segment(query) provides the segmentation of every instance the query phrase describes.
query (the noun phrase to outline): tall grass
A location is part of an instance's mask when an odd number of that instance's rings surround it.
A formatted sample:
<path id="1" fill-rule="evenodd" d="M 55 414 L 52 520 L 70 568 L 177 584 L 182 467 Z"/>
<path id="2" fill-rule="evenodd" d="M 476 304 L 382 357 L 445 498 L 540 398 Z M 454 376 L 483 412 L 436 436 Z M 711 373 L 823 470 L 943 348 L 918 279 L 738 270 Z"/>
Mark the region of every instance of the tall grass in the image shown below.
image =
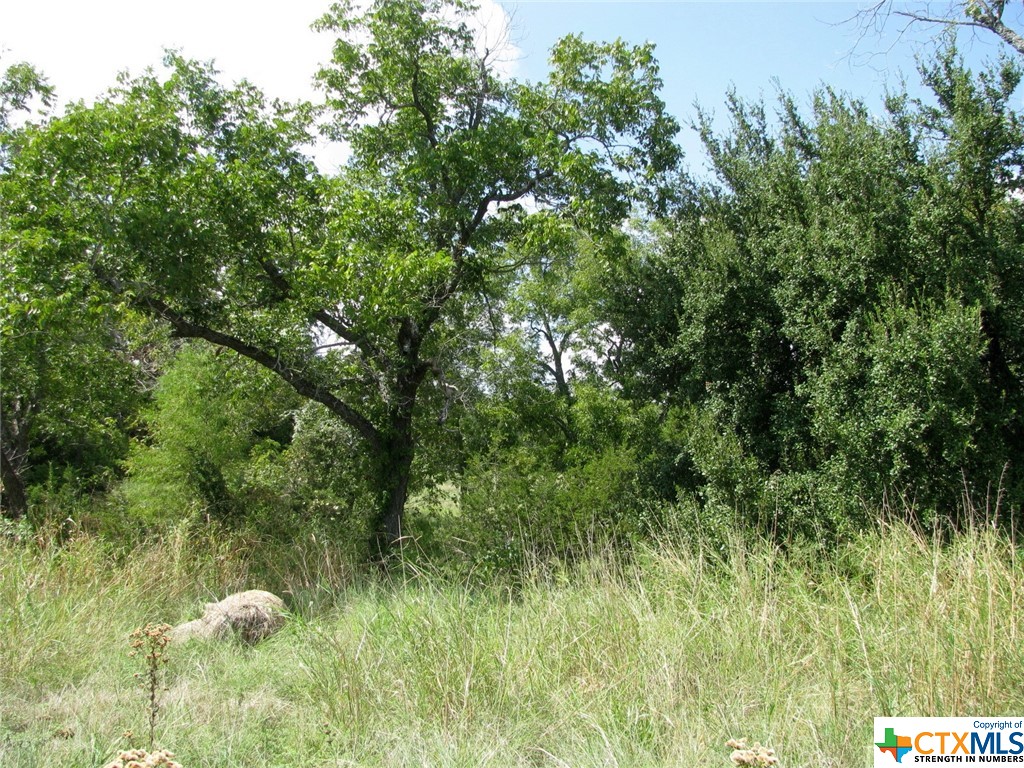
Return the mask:
<path id="1" fill-rule="evenodd" d="M 1021 598 L 1024 572 L 1013 544 L 989 529 L 976 529 L 942 545 L 898 524 L 858 538 L 829 557 L 734 539 L 722 554 L 665 545 L 641 550 L 627 562 L 599 554 L 571 570 L 538 567 L 529 579 L 485 583 L 471 576 L 407 570 L 404 578 L 384 579 L 352 570 L 330 546 L 313 540 L 275 551 L 182 535 L 126 553 L 110 553 L 89 539 L 47 551 L 0 543 L 0 766 L 97 766 L 145 731 L 145 693 L 134 686 L 126 635 L 148 621 L 191 619 L 205 600 L 245 586 L 282 591 L 296 614 L 285 631 L 255 647 L 196 643 L 170 648 L 169 682 L 156 732 L 159 744 L 174 750 L 183 766 L 409 765 L 458 766 L 728 766 L 730 737 L 747 737 L 777 748 L 782 766 L 857 766 L 870 764 L 873 715 L 999 715 L 1024 710 Z"/>

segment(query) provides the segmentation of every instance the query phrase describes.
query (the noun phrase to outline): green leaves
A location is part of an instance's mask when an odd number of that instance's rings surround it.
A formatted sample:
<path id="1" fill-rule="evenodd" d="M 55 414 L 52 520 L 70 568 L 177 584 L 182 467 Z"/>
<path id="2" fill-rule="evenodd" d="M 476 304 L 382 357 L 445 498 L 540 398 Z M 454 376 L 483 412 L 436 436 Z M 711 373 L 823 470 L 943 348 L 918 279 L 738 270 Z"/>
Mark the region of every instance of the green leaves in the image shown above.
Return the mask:
<path id="1" fill-rule="evenodd" d="M 480 49 L 468 24 L 470 6 L 441 0 L 380 0 L 365 9 L 339 2 L 315 26 L 339 35 L 332 62 L 319 72 L 326 107 L 270 105 L 247 83 L 221 85 L 212 66 L 167 54 L 167 74 L 124 78 L 104 99 L 28 130 L 4 182 L 10 252 L 60 295 L 60 284 L 73 278 L 112 304 L 129 306 L 167 323 L 175 337 L 200 338 L 233 351 L 276 373 L 298 393 L 327 407 L 366 443 L 388 539 L 397 540 L 417 440 L 434 437 L 422 416 L 432 407 L 443 424 L 453 404 L 452 384 L 466 367 L 466 340 L 479 338 L 480 296 L 509 287 L 521 246 L 538 253 L 550 244 L 564 276 L 572 260 L 556 236 L 558 229 L 605 232 L 620 225 L 635 204 L 660 202 L 662 182 L 678 160 L 672 121 L 656 93 L 660 85 L 651 48 L 566 41 L 555 51 L 551 81 L 537 86 L 504 80 L 495 70 L 494 52 Z M 351 146 L 351 158 L 337 178 L 324 178 L 302 152 L 315 121 Z M 549 303 L 561 315 L 542 279 L 526 303 Z M 560 350 L 580 325 L 556 330 Z"/>
<path id="2" fill-rule="evenodd" d="M 666 403 L 702 411 L 690 430 L 689 460 L 705 477 L 683 481 L 713 491 L 734 482 L 711 458 L 721 442 L 745 469 L 745 506 L 751 519 L 778 525 L 777 510 L 801 507 L 772 494 L 812 486 L 833 499 L 847 499 L 850 514 L 892 492 L 916 500 L 924 514 L 954 515 L 963 491 L 979 493 L 998 478 L 1016 484 L 1018 468 L 1002 474 L 1008 458 L 1020 443 L 1021 338 L 1008 319 L 1021 317 L 1021 205 L 1017 198 L 1024 136 L 1009 101 L 1020 76 L 1009 64 L 976 77 L 964 70 L 953 51 L 946 51 L 922 74 L 937 95 L 933 106 L 893 97 L 887 119 L 874 118 L 862 104 L 824 89 L 815 96 L 811 115 L 801 116 L 791 97 L 780 97 L 778 123 L 770 121 L 764 106 L 729 98 L 732 129 L 720 137 L 705 118 L 700 126 L 716 175 L 714 182 L 692 183 L 668 239 L 638 253 L 616 296 L 617 321 L 627 338 L 626 385 Z M 749 482 L 761 474 L 763 489 Z"/>
<path id="3" fill-rule="evenodd" d="M 22 62 L 7 67 L 0 79 L 0 172 L 4 169 L 11 151 L 11 145 L 17 138 L 17 131 L 12 130 L 12 122 L 17 112 L 30 112 L 33 104 L 38 103 L 41 113 L 45 114 L 54 102 L 55 92 L 44 77 L 29 64 Z"/>

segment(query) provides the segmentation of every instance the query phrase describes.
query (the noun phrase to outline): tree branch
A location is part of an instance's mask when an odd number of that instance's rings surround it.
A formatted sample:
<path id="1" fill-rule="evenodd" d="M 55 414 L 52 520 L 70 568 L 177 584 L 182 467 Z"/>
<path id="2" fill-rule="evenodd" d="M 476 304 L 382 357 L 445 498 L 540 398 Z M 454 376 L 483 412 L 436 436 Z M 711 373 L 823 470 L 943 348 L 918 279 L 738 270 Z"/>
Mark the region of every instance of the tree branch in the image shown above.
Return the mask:
<path id="1" fill-rule="evenodd" d="M 462 241 L 464 245 L 484 219 L 491 203 L 514 202 L 533 192 L 541 182 L 554 176 L 554 169 L 549 169 L 542 171 L 538 171 L 528 182 L 518 189 L 507 193 L 500 193 L 494 192 L 483 198 L 478 205 L 474 217 L 462 233 Z"/>
<path id="2" fill-rule="evenodd" d="M 320 323 L 333 332 L 340 338 L 359 349 L 365 357 L 373 359 L 382 365 L 387 365 L 387 357 L 381 352 L 379 348 L 362 335 L 357 333 L 347 324 L 324 309 L 310 311 L 308 316 L 312 320 Z M 291 285 L 277 266 L 272 262 L 260 258 L 258 262 L 270 279 L 272 284 L 276 287 L 287 297 L 292 297 L 293 293 Z"/>
<path id="3" fill-rule="evenodd" d="M 991 29 L 996 34 L 1019 53 L 1024 56 L 1024 38 L 1018 33 L 1007 26 L 1002 20 L 997 18 L 993 22 Z"/>
<path id="4" fill-rule="evenodd" d="M 413 73 L 411 81 L 411 92 L 413 101 L 413 105 L 418 113 L 422 116 L 426 127 L 426 135 L 431 148 L 436 149 L 438 145 L 436 127 L 433 118 L 420 98 L 419 87 L 419 79 L 420 69 L 418 58 L 413 65 Z"/>
<path id="5" fill-rule="evenodd" d="M 931 3 L 927 3 L 922 6 L 920 11 L 910 10 L 898 10 L 893 7 L 895 0 L 881 0 L 857 15 L 873 20 L 877 30 L 882 26 L 878 20 L 894 15 L 907 19 L 912 22 L 960 27 L 971 27 L 992 32 L 1020 54 L 1024 56 L 1024 37 L 1006 24 L 1003 20 L 1006 4 L 1005 0 L 993 0 L 989 2 L 982 0 L 960 2 L 950 5 L 950 16 L 933 15 L 929 12 Z M 962 19 L 953 17 L 953 6 L 958 6 L 963 15 Z"/>
<path id="6" fill-rule="evenodd" d="M 377 428 L 364 416 L 330 392 L 275 356 L 238 338 L 192 322 L 187 319 L 164 302 L 154 298 L 140 298 L 134 301 L 171 324 L 174 336 L 178 338 L 197 338 L 234 351 L 243 356 L 270 370 L 279 376 L 301 395 L 322 404 L 353 428 L 367 441 L 373 450 L 378 451 L 383 448 L 383 440 Z"/>
<path id="7" fill-rule="evenodd" d="M 1002 10 L 985 12 L 980 10 L 971 19 L 957 19 L 927 16 L 909 11 L 893 11 L 894 15 L 903 17 L 915 22 L 938 24 L 949 26 L 970 27 L 982 29 L 992 32 L 1022 55 L 1024 55 L 1024 38 L 1001 20 Z M 997 5 L 997 9 L 1002 7 Z"/>
<path id="8" fill-rule="evenodd" d="M 565 376 L 563 359 L 565 340 L 569 336 L 563 337 L 563 344 L 560 348 L 548 318 L 543 317 L 543 326 L 540 333 L 548 344 L 552 359 L 553 369 L 551 369 L 554 376 L 556 390 L 567 402 L 571 403 L 573 398 Z"/>

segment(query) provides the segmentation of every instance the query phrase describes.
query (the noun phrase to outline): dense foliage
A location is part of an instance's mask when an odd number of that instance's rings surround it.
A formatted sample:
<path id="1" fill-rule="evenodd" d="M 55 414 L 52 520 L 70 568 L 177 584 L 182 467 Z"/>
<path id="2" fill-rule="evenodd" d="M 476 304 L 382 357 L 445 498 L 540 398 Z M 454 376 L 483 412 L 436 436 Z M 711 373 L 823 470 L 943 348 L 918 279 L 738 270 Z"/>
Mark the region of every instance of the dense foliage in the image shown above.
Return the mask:
<path id="1" fill-rule="evenodd" d="M 704 118 L 699 126 L 714 169 L 714 179 L 691 183 L 678 214 L 661 227 L 651 246 L 639 249 L 616 282 L 616 321 L 627 342 L 624 383 L 631 396 L 664 404 L 670 438 L 679 448 L 674 480 L 710 504 L 738 505 L 759 527 L 838 527 L 863 521 L 888 493 L 923 516 L 957 516 L 962 494 L 978 499 L 1004 492 L 1011 505 L 1020 505 L 1021 484 L 1024 267 L 1021 171 L 1024 126 L 1009 105 L 1021 72 L 1008 63 L 975 79 L 949 49 L 922 73 L 937 98 L 932 106 L 893 96 L 884 119 L 873 118 L 864 105 L 824 89 L 815 96 L 811 116 L 801 115 L 791 97 L 781 97 L 774 126 L 763 105 L 730 98 L 731 131 L 718 137 Z"/>
<path id="2" fill-rule="evenodd" d="M 317 23 L 339 39 L 319 76 L 325 104 L 269 104 L 251 84 L 222 85 L 211 67 L 168 54 L 166 73 L 127 77 L 93 105 L 73 104 L 64 114 L 16 121 L 15 114 L 52 95 L 46 82 L 22 64 L 9 69 L 0 92 L 0 239 L 4 517 L 44 525 L 54 497 L 78 496 L 75 510 L 56 504 L 61 520 L 90 515 L 149 532 L 185 519 L 288 538 L 305 527 L 369 545 L 373 556 L 412 539 L 430 553 L 506 569 L 526 551 L 558 557 L 591 550 L 596 536 L 629 543 L 672 526 L 704 536 L 737 524 L 782 536 L 829 537 L 870 523 L 889 499 L 927 525 L 955 524 L 984 498 L 1008 520 L 1024 498 L 1024 368 L 1024 123 L 1010 105 L 1022 73 L 1010 62 L 973 75 L 948 47 L 921 71 L 935 98 L 921 102 L 894 94 L 883 117 L 824 87 L 806 112 L 792 96 L 781 96 L 776 111 L 729 96 L 729 130 L 698 120 L 712 174 L 681 171 L 675 124 L 658 96 L 660 78 L 651 47 L 566 39 L 553 48 L 547 80 L 528 84 L 503 77 L 468 25 L 468 8 L 435 0 L 380 0 L 366 11 L 338 4 Z M 304 154 L 317 129 L 351 147 L 350 159 L 336 175 L 326 175 Z"/>
<path id="3" fill-rule="evenodd" d="M 548 82 L 527 85 L 497 78 L 489 51 L 478 52 L 461 6 L 417 1 L 378 3 L 364 13 L 338 3 L 317 25 L 339 35 L 332 60 L 318 75 L 328 99 L 320 117 L 331 137 L 348 143 L 353 154 L 339 176 L 327 178 L 300 153 L 315 115 L 310 106 L 271 106 L 249 85 L 222 87 L 209 68 L 171 54 L 165 81 L 152 74 L 123 82 L 93 107 L 78 106 L 23 136 L 4 188 L 12 237 L 8 251 L 16 261 L 49 260 L 48 271 L 59 274 L 72 264 L 94 293 L 167 323 L 175 337 L 200 339 L 232 351 L 275 373 L 302 396 L 324 406 L 358 435 L 367 453 L 377 507 L 374 550 L 399 541 L 417 442 L 429 442 L 428 413 L 443 412 L 448 371 L 459 367 L 464 332 L 493 275 L 509 270 L 506 248 L 534 218 L 519 202 L 529 199 L 545 207 L 539 216 L 565 217 L 584 230 L 614 228 L 635 200 L 659 201 L 660 179 L 675 166 L 674 125 L 656 94 L 660 82 L 650 47 L 592 44 L 570 37 L 553 50 Z"/>

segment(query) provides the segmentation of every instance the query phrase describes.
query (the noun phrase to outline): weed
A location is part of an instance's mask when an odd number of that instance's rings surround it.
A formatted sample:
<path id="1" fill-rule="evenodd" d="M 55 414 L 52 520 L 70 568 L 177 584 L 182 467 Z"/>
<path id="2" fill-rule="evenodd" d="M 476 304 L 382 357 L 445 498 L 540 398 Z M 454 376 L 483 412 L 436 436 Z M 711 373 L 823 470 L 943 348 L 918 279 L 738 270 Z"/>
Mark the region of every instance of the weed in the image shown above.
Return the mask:
<path id="1" fill-rule="evenodd" d="M 159 750 L 152 752 L 138 749 L 119 752 L 118 758 L 104 766 L 104 768 L 183 768 L 180 764 L 174 761 L 174 754 L 165 750 Z"/>
<path id="2" fill-rule="evenodd" d="M 725 745 L 733 750 L 730 757 L 732 762 L 735 766 L 771 766 L 778 765 L 778 760 L 775 754 L 775 750 L 764 746 L 756 741 L 752 746 L 748 746 L 745 739 L 730 739 Z"/>
<path id="3" fill-rule="evenodd" d="M 165 650 L 170 640 L 168 633 L 171 629 L 169 624 L 148 624 L 144 627 L 136 630 L 130 634 L 131 656 L 135 657 L 144 652 L 145 672 L 135 673 L 135 677 L 148 692 L 147 711 L 149 735 L 149 749 L 153 751 L 155 740 L 155 729 L 161 707 L 160 694 L 163 689 L 161 682 L 161 668 L 167 664 L 168 659 Z"/>

